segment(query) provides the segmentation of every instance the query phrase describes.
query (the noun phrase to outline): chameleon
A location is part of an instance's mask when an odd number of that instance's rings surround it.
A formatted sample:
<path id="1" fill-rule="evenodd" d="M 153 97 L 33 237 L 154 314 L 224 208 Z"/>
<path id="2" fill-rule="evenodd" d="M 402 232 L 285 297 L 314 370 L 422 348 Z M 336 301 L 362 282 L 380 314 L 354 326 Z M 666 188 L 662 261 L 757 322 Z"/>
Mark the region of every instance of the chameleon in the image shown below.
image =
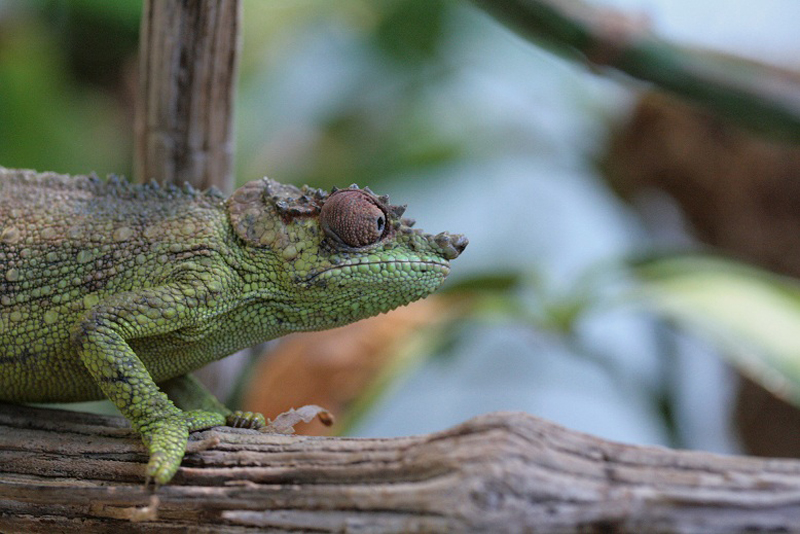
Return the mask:
<path id="1" fill-rule="evenodd" d="M 180 467 L 190 432 L 221 425 L 263 427 L 264 415 L 229 410 L 188 373 L 246 347 L 294 332 L 330 329 L 391 310 L 431 294 L 449 274 L 450 264 L 469 244 L 465 236 L 443 232 L 433 236 L 413 227 L 415 221 L 403 217 L 405 206 L 391 205 L 388 198 L 354 185 L 329 192 L 305 186 L 301 188 L 264 178 L 246 183 L 227 198 L 215 189 L 199 191 L 187 185 L 134 184 L 113 174 L 103 181 L 94 174 L 77 176 L 0 168 L 0 401 L 42 403 L 110 399 L 141 437 L 149 453 L 145 483 L 168 484 Z"/>

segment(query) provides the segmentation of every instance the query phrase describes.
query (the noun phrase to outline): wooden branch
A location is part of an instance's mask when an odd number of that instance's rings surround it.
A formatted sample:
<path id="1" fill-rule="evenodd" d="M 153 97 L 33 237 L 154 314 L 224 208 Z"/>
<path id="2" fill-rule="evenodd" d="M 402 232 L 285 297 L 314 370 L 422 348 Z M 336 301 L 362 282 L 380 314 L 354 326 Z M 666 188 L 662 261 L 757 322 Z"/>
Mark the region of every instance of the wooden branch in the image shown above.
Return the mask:
<path id="1" fill-rule="evenodd" d="M 579 0 L 473 0 L 476 4 L 532 41 L 545 44 L 573 59 L 577 58 L 598 66 L 615 68 L 635 78 L 652 83 L 659 87 L 703 106 L 740 125 L 794 142 L 800 141 L 800 74 L 735 57 L 682 47 L 660 38 L 650 32 L 645 21 L 627 16 L 619 11 Z"/>
<path id="2" fill-rule="evenodd" d="M 134 173 L 137 181 L 143 182 L 154 178 L 160 181 L 180 183 L 187 181 L 201 190 L 213 185 L 229 193 L 232 188 L 233 148 L 232 113 L 239 45 L 240 0 L 147 0 L 144 7 L 140 46 L 139 92 L 135 124 L 135 152 Z"/>
<path id="3" fill-rule="evenodd" d="M 153 490 L 142 485 L 146 455 L 140 441 L 120 418 L 6 405 L 0 405 L 0 530 L 4 532 L 107 532 L 111 527 L 122 532 L 231 532 L 288 531 L 397 533 L 404 532 L 646 532 L 675 533 L 800 532 L 800 461 L 735 457 L 618 444 L 575 432 L 522 413 L 498 413 L 480 416 L 454 428 L 434 434 L 392 439 L 352 439 L 270 435 L 247 430 L 219 428 L 193 434 L 184 464 L 170 485 Z"/>

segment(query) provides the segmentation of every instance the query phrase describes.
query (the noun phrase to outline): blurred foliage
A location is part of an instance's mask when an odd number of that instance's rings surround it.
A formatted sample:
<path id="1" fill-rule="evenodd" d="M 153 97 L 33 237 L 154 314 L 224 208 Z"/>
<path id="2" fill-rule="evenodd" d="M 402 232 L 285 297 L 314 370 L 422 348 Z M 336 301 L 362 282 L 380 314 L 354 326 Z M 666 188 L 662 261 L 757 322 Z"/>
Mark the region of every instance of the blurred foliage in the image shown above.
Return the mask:
<path id="1" fill-rule="evenodd" d="M 418 68 L 419 64 L 427 62 L 437 55 L 442 44 L 447 16 L 444 0 L 412 0 L 390 3 L 376 29 L 374 39 L 379 48 L 387 55 L 396 59 L 400 67 Z"/>
<path id="2" fill-rule="evenodd" d="M 311 1 L 287 3 L 244 0 L 245 38 L 238 105 L 239 183 L 269 172 L 287 181 L 345 185 L 359 181 L 363 183 L 453 160 L 464 153 L 462 137 L 445 129 L 432 112 L 424 94 L 442 72 L 441 48 L 447 43 L 449 3 L 442 0 L 383 0 L 375 2 L 348 0 L 334 5 Z M 6 166 L 75 173 L 89 172 L 130 174 L 136 59 L 141 1 L 107 2 L 96 0 L 5 1 L 0 16 L 0 160 Z M 275 109 L 269 98 L 284 89 L 298 67 L 325 71 L 325 61 L 346 62 L 339 50 L 320 50 L 307 61 L 308 45 L 321 34 L 354 54 L 357 62 L 340 66 L 355 77 L 350 81 L 327 77 L 327 81 L 348 84 L 337 94 L 334 87 L 318 107 L 297 104 L 287 115 Z M 325 78 L 315 81 L 311 72 L 303 82 L 323 84 L 316 91 L 325 91 Z"/>
<path id="3" fill-rule="evenodd" d="M 777 275 L 723 258 L 695 255 L 671 255 L 651 258 L 633 263 L 633 269 L 642 282 L 633 298 L 681 327 L 708 339 L 723 349 L 721 353 L 744 374 L 785 400 L 800 405 L 800 283 L 795 279 Z"/>
<path id="4" fill-rule="evenodd" d="M 37 1 L 33 2 L 7 2 L 0 14 L 0 161 L 4 166 L 77 173 L 86 173 L 94 170 L 101 174 L 126 172 L 130 168 L 132 92 L 125 87 L 126 69 L 132 69 L 138 15 L 122 4 L 84 1 L 64 2 Z M 105 24 L 90 26 L 92 20 L 102 20 Z"/>
<path id="5" fill-rule="evenodd" d="M 438 118 L 429 91 L 452 74 L 443 51 L 454 30 L 447 26 L 453 4 L 440 0 L 385 0 L 370 2 L 352 0 L 336 3 L 335 8 L 309 9 L 309 2 L 292 8 L 255 6 L 245 1 L 245 11 L 252 9 L 265 15 L 291 18 L 293 35 L 287 37 L 279 28 L 268 42 L 270 29 L 258 26 L 259 17 L 245 17 L 245 42 L 239 108 L 239 133 L 239 182 L 267 172 L 296 183 L 311 183 L 327 186 L 355 183 L 373 183 L 394 175 L 407 175 L 464 157 L 466 137 Z M 289 110 L 276 110 L 269 101 L 293 100 L 285 94 L 304 94 L 305 104 L 294 103 Z M 265 48 L 247 48 L 252 41 Z M 282 44 L 289 39 L 294 48 Z"/>

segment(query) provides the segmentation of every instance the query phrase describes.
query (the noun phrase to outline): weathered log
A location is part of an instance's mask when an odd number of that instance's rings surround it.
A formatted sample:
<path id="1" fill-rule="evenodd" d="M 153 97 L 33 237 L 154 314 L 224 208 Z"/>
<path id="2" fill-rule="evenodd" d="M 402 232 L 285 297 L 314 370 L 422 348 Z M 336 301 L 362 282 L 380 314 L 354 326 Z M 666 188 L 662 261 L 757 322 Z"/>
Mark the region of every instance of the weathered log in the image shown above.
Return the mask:
<path id="1" fill-rule="evenodd" d="M 478 417 L 451 429 L 428 435 L 388 439 L 325 438 L 266 434 L 249 430 L 218 428 L 193 434 L 189 452 L 173 482 L 157 489 L 144 487 L 143 471 L 147 456 L 140 441 L 121 418 L 0 404 L 0 532 L 160 532 L 290 532 L 303 531 L 326 532 L 636 532 L 681 533 L 800 532 L 800 461 L 738 457 L 618 444 L 576 432 L 523 413 L 496 413 Z"/>

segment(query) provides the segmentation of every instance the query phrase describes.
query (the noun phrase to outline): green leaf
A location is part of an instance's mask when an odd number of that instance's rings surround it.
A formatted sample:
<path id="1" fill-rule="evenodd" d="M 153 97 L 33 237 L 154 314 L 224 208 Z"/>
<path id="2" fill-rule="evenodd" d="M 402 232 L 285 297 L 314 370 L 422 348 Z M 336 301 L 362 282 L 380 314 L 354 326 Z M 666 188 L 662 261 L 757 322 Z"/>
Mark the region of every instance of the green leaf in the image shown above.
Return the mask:
<path id="1" fill-rule="evenodd" d="M 694 255 L 666 257 L 638 262 L 633 267 L 641 282 L 638 299 L 681 326 L 715 343 L 722 349 L 721 353 L 743 373 L 784 399 L 800 406 L 800 284 L 797 280 L 777 275 L 729 260 L 705 256 Z"/>

